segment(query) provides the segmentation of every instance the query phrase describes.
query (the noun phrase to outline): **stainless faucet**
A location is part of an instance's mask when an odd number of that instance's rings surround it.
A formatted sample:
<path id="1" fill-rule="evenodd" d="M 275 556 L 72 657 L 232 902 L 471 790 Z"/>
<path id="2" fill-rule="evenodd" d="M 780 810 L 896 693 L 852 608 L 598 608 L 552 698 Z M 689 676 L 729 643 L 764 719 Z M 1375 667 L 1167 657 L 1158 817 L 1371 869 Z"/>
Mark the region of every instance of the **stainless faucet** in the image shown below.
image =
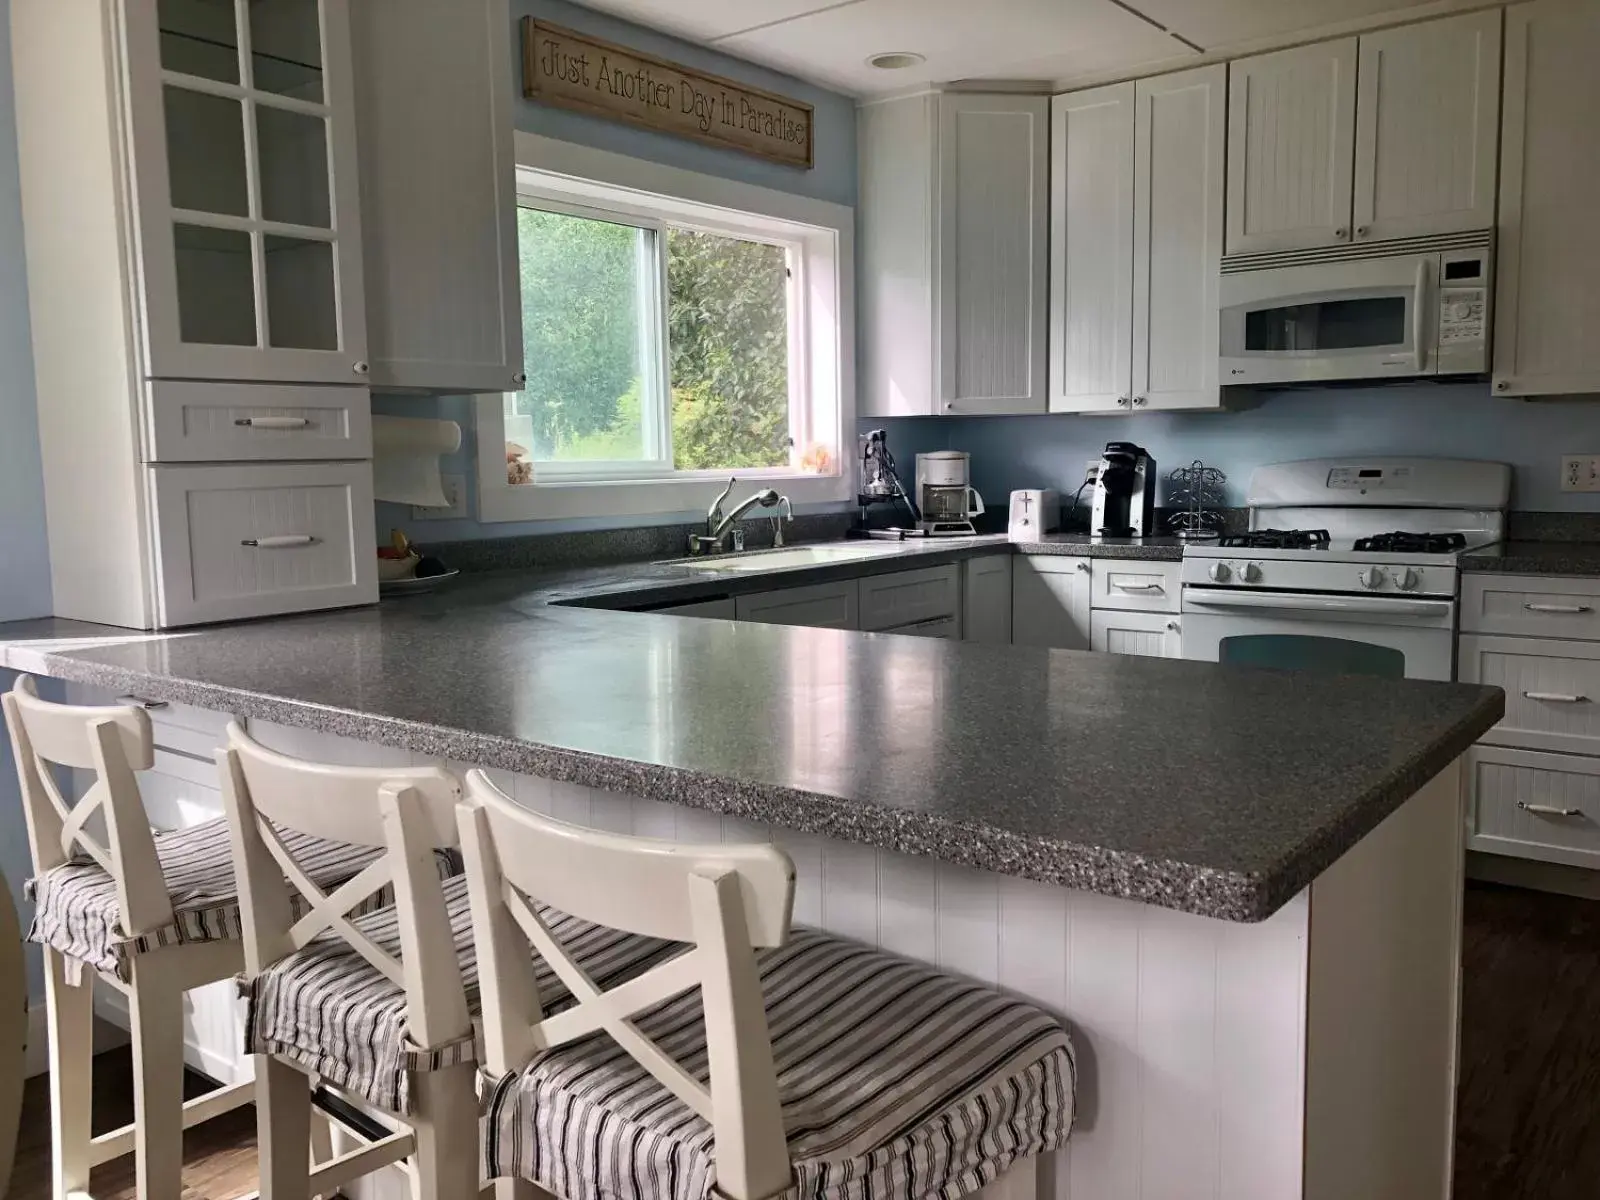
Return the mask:
<path id="1" fill-rule="evenodd" d="M 727 486 L 712 503 L 708 510 L 705 535 L 691 534 L 689 538 L 689 551 L 691 555 L 719 552 L 732 526 L 753 507 L 772 508 L 788 500 L 771 488 L 758 491 L 734 506 L 725 516 L 721 506 L 731 493 L 737 482 L 737 477 L 732 477 Z M 743 551 L 743 529 L 733 528 L 734 550 Z"/>

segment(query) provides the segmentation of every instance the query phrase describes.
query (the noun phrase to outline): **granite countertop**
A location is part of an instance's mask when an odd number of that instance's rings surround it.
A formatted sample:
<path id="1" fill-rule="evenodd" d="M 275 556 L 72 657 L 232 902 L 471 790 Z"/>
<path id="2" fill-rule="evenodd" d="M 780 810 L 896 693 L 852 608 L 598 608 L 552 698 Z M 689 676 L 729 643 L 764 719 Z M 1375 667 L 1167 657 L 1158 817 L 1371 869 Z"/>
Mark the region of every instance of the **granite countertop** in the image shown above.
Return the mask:
<path id="1" fill-rule="evenodd" d="M 1086 556 L 1099 558 L 1178 562 L 1182 560 L 1185 543 L 1182 539 L 1166 536 L 1139 538 L 1110 538 L 1094 537 L 1086 533 L 1057 533 L 1043 535 L 1038 541 L 1013 543 L 1015 550 L 1023 554 Z"/>
<path id="2" fill-rule="evenodd" d="M 1600 543 L 1564 541 L 1513 541 L 1499 543 L 1466 553 L 1459 560 L 1462 572 L 1517 574 L 1541 574 L 1600 577 Z"/>
<path id="3" fill-rule="evenodd" d="M 1504 697 L 1496 688 L 1227 668 L 1208 664 L 564 607 L 552 600 L 602 596 L 600 569 L 480 577 L 434 595 L 371 608 L 154 634 L 53 620 L 0 626 L 0 656 L 8 667 L 409 749 L 419 753 L 715 811 L 785 828 L 1241 922 L 1264 919 L 1312 881 L 1501 717 Z M 631 598 L 660 598 L 707 582 L 639 584 Z M 611 569 L 637 583 L 640 569 Z M 716 585 L 747 586 L 749 575 Z"/>

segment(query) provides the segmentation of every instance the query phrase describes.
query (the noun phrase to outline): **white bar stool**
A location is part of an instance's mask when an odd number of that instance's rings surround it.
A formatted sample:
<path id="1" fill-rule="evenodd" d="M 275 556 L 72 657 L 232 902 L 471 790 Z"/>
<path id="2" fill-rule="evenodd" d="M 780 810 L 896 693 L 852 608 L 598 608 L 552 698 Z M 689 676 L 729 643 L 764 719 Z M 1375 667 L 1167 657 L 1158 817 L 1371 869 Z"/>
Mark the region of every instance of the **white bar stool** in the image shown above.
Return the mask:
<path id="1" fill-rule="evenodd" d="M 1065 1144 L 1073 1121 L 1076 1086 L 1072 1042 L 1059 1020 L 1035 1006 L 921 963 L 815 930 L 789 928 L 795 876 L 789 858 L 771 845 L 687 845 L 572 827 L 525 810 L 474 770 L 458 813 L 480 977 L 486 1105 L 484 1155 L 490 1177 L 521 1180 L 520 1190 L 569 1197 L 597 1195 L 673 1200 L 768 1200 L 795 1188 L 801 1197 L 921 1198 L 979 1193 L 1031 1198 L 1040 1156 Z M 672 955 L 610 989 L 584 970 L 549 919 L 550 912 L 674 944 Z M 528 951 L 530 945 L 576 999 L 568 1008 L 549 1004 Z"/>
<path id="2" fill-rule="evenodd" d="M 52 1134 L 52 1196 L 57 1200 L 88 1191 L 90 1168 L 133 1151 L 136 1155 L 136 1186 L 142 1200 L 178 1200 L 181 1190 L 183 1130 L 253 1100 L 250 1083 L 219 1089 L 184 1104 L 183 992 L 235 976 L 243 964 L 239 905 L 233 876 L 227 823 L 223 819 L 160 835 L 149 826 L 134 773 L 153 767 L 154 746 L 149 716 L 137 706 L 80 707 L 41 700 L 26 675 L 1 699 L 19 775 L 35 876 L 30 885 L 37 907 L 30 939 L 43 945 L 46 973 Z M 135 1121 L 119 1130 L 91 1137 L 93 989 L 97 981 L 127 994 L 134 1056 Z M 374 858 L 372 851 L 306 839 L 299 847 L 325 886 L 350 877 Z M 94 772 L 94 782 L 75 805 L 70 805 L 55 782 L 52 765 Z M 90 822 L 104 823 L 103 841 Z"/>

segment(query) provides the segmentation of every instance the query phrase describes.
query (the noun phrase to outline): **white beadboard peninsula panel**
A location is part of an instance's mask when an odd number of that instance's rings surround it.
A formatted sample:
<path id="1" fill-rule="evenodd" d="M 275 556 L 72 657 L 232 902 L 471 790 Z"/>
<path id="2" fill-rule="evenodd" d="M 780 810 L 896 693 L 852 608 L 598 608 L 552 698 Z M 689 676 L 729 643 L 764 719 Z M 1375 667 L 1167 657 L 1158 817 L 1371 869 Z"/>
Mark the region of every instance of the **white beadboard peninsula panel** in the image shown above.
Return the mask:
<path id="1" fill-rule="evenodd" d="M 1382 240 L 1491 228 L 1495 219 L 1500 100 L 1501 9 L 1366 34 L 1360 38 L 1354 192 L 1354 240 Z"/>
<path id="2" fill-rule="evenodd" d="M 940 385 L 944 412 L 977 414 L 1044 412 L 1046 407 L 1047 285 L 1049 102 L 1044 96 L 947 94 L 939 98 L 940 221 L 936 274 L 940 306 Z"/>
<path id="3" fill-rule="evenodd" d="M 1347 244 L 1351 225 L 1357 58 L 1357 39 L 1352 37 L 1235 61 L 1230 66 L 1230 97 L 1226 250 L 1231 254 Z"/>
<path id="4" fill-rule="evenodd" d="M 1467 806 L 1468 849 L 1589 869 L 1600 868 L 1600 759 L 1479 745 L 1468 755 Z"/>
<path id="5" fill-rule="evenodd" d="M 1506 715 L 1483 739 L 1487 743 L 1582 754 L 1600 753 L 1600 644 L 1474 635 L 1459 637 L 1459 673 L 1462 681 L 1502 687 L 1506 693 Z"/>
<path id="6" fill-rule="evenodd" d="M 1055 97 L 1052 103 L 1051 207 L 1050 412 L 1111 411 L 1129 407 L 1131 394 L 1133 318 L 1132 298 L 1134 163 L 1136 88 L 1132 82 Z"/>
<path id="7" fill-rule="evenodd" d="M 366 462 L 341 464 L 156 467 L 149 469 L 156 522 L 163 625 L 170 626 L 368 603 L 377 600 L 371 468 Z M 269 539 L 297 539 L 273 545 Z"/>
<path id="8" fill-rule="evenodd" d="M 366 388 L 331 386 L 286 386 L 168 381 L 149 381 L 145 384 L 147 417 L 146 462 L 209 462 L 366 459 L 372 456 L 370 395 Z"/>
<path id="9" fill-rule="evenodd" d="M 1508 576 L 1468 573 L 1461 577 L 1461 630 L 1467 633 L 1506 634 L 1553 638 L 1570 638 L 1600 641 L 1600 579 L 1512 575 Z"/>

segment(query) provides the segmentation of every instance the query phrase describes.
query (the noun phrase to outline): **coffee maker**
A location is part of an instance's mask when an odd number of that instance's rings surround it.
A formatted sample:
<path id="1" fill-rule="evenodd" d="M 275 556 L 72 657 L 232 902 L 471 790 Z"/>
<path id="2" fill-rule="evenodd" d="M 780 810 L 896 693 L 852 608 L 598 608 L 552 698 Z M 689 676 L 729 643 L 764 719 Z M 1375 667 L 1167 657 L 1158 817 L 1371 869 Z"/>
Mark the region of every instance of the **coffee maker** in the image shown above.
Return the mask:
<path id="1" fill-rule="evenodd" d="M 970 455 L 957 451 L 940 451 L 916 455 L 916 500 L 921 513 L 920 528 L 929 536 L 972 536 L 976 531 L 970 518 L 984 514 L 985 508 L 981 496 L 970 484 Z"/>
<path id="2" fill-rule="evenodd" d="M 1147 450 L 1131 442 L 1111 442 L 1106 444 L 1095 482 L 1090 529 L 1094 536 L 1133 538 L 1151 535 L 1155 532 L 1156 462 Z"/>

